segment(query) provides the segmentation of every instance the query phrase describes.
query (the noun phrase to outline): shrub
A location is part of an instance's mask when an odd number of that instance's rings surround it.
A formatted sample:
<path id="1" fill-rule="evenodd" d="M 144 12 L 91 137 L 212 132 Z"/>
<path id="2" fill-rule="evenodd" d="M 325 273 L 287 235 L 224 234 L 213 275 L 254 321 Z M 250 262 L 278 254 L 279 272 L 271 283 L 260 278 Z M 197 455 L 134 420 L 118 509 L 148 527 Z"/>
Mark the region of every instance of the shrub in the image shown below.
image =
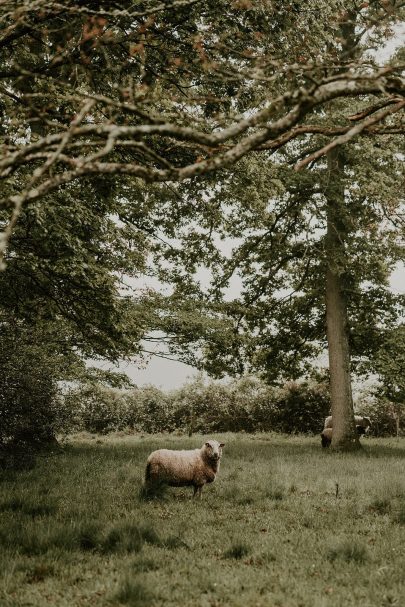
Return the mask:
<path id="1" fill-rule="evenodd" d="M 166 395 L 158 389 L 151 386 L 140 389 L 122 390 L 91 381 L 83 383 L 69 390 L 65 396 L 64 401 L 64 408 L 70 411 L 72 429 L 104 434 L 109 432 L 123 430 L 129 428 L 141 432 L 152 433 L 175 430 L 169 420 L 169 401 Z"/>
<path id="2" fill-rule="evenodd" d="M 170 397 L 154 386 L 147 386 L 142 388 L 138 388 L 127 393 L 125 397 L 128 414 L 128 425 L 135 430 L 148 433 L 152 433 L 172 431 L 175 429 L 170 418 Z"/>
<path id="3" fill-rule="evenodd" d="M 277 397 L 270 411 L 271 425 L 271 430 L 288 433 L 316 433 L 322 430 L 324 418 L 328 415 L 330 408 L 330 400 L 327 385 L 322 383 L 305 382 L 299 383 L 293 382 L 286 385 Z"/>
<path id="4" fill-rule="evenodd" d="M 50 356 L 42 346 L 40 332 L 16 322 L 12 324 L 0 323 L 0 448 L 19 450 L 23 453 L 28 451 L 26 445 L 35 446 L 55 441 L 55 434 L 60 424 L 58 389 L 54 366 Z"/>
<path id="5" fill-rule="evenodd" d="M 201 377 L 171 393 L 171 411 L 170 418 L 172 427 L 186 431 L 191 435 L 194 432 L 206 433 L 213 432 L 217 432 L 235 429 L 230 421 L 232 417 L 231 412 L 235 413 L 232 396 L 227 386 L 212 382 L 205 384 Z"/>
<path id="6" fill-rule="evenodd" d="M 117 389 L 113 388 L 94 382 L 86 382 L 72 389 L 65 395 L 64 402 L 65 409 L 71 411 L 71 424 L 73 429 L 80 430 L 85 430 L 89 432 L 104 434 L 112 431 L 121 430 L 128 426 L 128 421 L 127 406 L 123 397 L 124 393 Z"/>
<path id="7" fill-rule="evenodd" d="M 405 407 L 400 404 L 392 402 L 385 397 L 379 394 L 379 390 L 374 387 L 362 394 L 357 403 L 357 407 L 362 413 L 370 418 L 371 424 L 369 432 L 371 436 L 384 437 L 401 435 L 405 426 Z"/>
<path id="8" fill-rule="evenodd" d="M 190 433 L 198 433 L 274 431 L 289 433 L 316 433 L 320 431 L 330 406 L 327 388 L 324 384 L 312 382 L 292 383 L 280 388 L 270 387 L 255 377 L 246 377 L 228 384 L 211 381 L 206 382 L 200 377 L 177 390 L 167 393 L 151 386 L 122 391 L 91 382 L 69 392 L 65 398 L 65 407 L 72 410 L 76 429 L 84 429 L 90 432 L 102 433 L 129 428 L 139 432 L 152 433 L 180 431 Z"/>
<path id="9" fill-rule="evenodd" d="M 330 402 L 326 384 L 308 382 L 287 384 L 283 389 L 271 387 L 253 377 L 246 377 L 226 385 L 213 382 L 205 383 L 199 378 L 172 394 L 172 426 L 190 432 L 235 432 L 276 431 L 289 433 L 300 432 L 317 433 L 322 426 L 323 420 L 330 410 Z"/>

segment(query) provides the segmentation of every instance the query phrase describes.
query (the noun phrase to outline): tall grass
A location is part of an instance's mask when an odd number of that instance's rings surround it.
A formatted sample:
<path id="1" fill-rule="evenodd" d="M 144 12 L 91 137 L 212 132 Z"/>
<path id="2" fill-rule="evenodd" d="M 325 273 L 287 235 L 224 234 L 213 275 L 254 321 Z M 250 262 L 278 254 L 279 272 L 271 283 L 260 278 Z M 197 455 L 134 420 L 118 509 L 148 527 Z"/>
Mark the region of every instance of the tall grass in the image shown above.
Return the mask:
<path id="1" fill-rule="evenodd" d="M 368 607 L 405 604 L 404 574 L 405 568 L 405 481 L 403 471 L 405 440 L 365 439 L 362 454 L 334 454 L 321 449 L 317 438 L 227 434 L 219 436 L 226 444 L 217 481 L 203 490 L 202 501 L 191 499 L 192 488 L 168 489 L 164 494 L 145 500 L 140 492 L 147 455 L 157 447 L 188 448 L 201 445 L 205 437 L 154 436 L 104 437 L 101 443 L 85 436 L 71 440 L 60 454 L 41 460 L 35 469 L 5 474 L 0 481 L 0 607 L 56 605 L 60 607 L 137 605 L 160 606 L 234 606 L 337 607 L 344 605 Z"/>

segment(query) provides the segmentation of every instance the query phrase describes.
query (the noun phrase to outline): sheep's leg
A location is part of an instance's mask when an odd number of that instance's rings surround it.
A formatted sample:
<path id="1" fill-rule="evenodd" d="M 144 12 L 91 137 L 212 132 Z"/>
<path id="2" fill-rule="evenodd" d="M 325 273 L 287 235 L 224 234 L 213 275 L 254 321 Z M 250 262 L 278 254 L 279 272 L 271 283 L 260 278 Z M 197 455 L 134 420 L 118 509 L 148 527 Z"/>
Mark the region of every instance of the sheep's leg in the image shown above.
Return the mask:
<path id="1" fill-rule="evenodd" d="M 195 485 L 194 487 L 194 491 L 193 498 L 198 497 L 196 498 L 201 499 L 202 485 Z"/>

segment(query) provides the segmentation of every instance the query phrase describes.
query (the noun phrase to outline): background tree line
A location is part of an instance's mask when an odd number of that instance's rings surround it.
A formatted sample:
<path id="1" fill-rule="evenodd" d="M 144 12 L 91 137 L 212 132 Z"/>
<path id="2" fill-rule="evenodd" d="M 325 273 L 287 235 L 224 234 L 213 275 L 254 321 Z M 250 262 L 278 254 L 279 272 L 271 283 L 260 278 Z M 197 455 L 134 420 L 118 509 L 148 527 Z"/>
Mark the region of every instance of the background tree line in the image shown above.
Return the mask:
<path id="1" fill-rule="evenodd" d="M 254 377 L 248 376 L 223 384 L 198 378 L 178 389 L 166 392 L 151 386 L 124 391 L 101 385 L 94 386 L 85 385 L 73 390 L 65 396 L 63 406 L 64 431 L 86 431 L 101 434 L 120 430 L 141 433 L 153 433 L 176 432 L 181 434 L 231 432 L 272 432 L 290 434 L 320 434 L 324 421 L 330 410 L 330 398 L 328 390 L 328 382 L 320 377 L 298 382 L 288 382 L 278 387 L 270 386 Z M 403 408 L 397 408 L 379 393 L 375 386 L 362 393 L 357 400 L 357 408 L 361 413 L 370 417 L 372 425 L 369 435 L 382 437 L 403 435 L 405 417 Z"/>
<path id="2" fill-rule="evenodd" d="M 23 351 L 17 349 L 13 372 L 14 384 L 6 383 L 7 367 L 0 377 L 1 392 L 7 398 L 0 401 L 0 447 L 9 452 L 11 447 L 14 454 L 31 454 L 36 446 L 56 446 L 56 437 L 61 438 L 69 434 L 85 431 L 97 435 L 120 431 L 127 433 L 176 433 L 180 434 L 234 432 L 272 432 L 290 434 L 320 434 L 325 417 L 331 412 L 327 378 L 320 376 L 297 382 L 288 382 L 277 387 L 251 376 L 222 383 L 200 377 L 176 390 L 164 391 L 153 386 L 137 387 L 131 386 L 126 379 L 102 372 L 88 373 L 83 382 L 58 388 L 51 375 L 43 375 L 44 367 L 40 365 L 27 374 L 23 370 L 27 361 Z M 374 436 L 399 436 L 403 433 L 405 417 L 402 405 L 387 398 L 381 386 L 374 386 L 361 393 L 357 399 L 357 411 L 371 418 L 370 434 Z M 38 363 L 40 359 L 29 349 L 33 361 Z M 0 462 L 7 463 L 1 456 Z"/>

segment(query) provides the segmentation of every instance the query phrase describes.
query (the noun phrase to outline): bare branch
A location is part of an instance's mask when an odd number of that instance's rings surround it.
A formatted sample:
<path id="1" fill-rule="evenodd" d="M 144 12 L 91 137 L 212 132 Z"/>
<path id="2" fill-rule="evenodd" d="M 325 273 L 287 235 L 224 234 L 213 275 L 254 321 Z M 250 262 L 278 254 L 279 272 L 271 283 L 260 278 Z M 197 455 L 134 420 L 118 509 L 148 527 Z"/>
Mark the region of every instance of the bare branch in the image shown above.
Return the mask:
<path id="1" fill-rule="evenodd" d="M 356 121 L 361 120 L 366 117 L 378 110 L 401 101 L 401 97 L 396 96 L 389 99 L 383 100 L 369 107 L 362 111 L 347 117 L 351 121 Z"/>
<path id="2" fill-rule="evenodd" d="M 394 107 L 384 111 L 374 116 L 350 129 L 347 133 L 337 138 L 325 146 L 299 162 L 295 166 L 295 170 L 300 170 L 313 161 L 324 155 L 333 148 L 346 143 L 370 126 L 382 120 L 388 115 L 400 111 L 405 105 L 405 100 L 400 101 L 402 102 L 397 103 Z"/>

